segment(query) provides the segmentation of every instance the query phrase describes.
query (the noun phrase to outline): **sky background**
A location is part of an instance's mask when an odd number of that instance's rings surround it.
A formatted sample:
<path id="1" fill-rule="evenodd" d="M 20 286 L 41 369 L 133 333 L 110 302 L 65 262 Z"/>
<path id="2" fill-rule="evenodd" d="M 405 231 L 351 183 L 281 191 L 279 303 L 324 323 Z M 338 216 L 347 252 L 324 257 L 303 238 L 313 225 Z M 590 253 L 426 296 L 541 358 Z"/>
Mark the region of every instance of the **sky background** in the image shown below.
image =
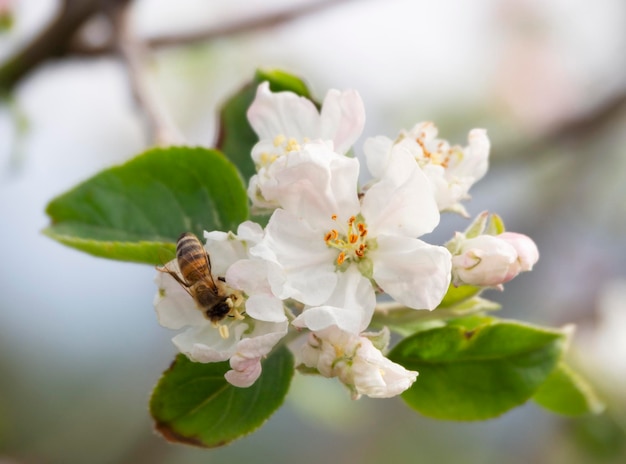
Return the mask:
<path id="1" fill-rule="evenodd" d="M 146 72 L 160 100 L 190 145 L 213 146 L 218 104 L 248 81 L 257 67 L 280 68 L 303 77 L 319 100 L 331 88 L 359 90 L 368 113 L 364 134 L 355 147 L 358 156 L 366 136 L 394 135 L 424 119 L 436 122 L 442 138 L 464 145 L 470 128 L 485 127 L 492 140 L 491 168 L 486 177 L 472 188 L 472 200 L 465 205 L 472 216 L 484 210 L 500 213 L 509 229 L 535 238 L 542 256 L 535 270 L 507 284 L 505 292 L 487 294 L 504 305 L 501 316 L 547 325 L 579 324 L 572 348 L 574 360 L 597 385 L 611 407 L 612 420 L 572 421 L 553 416 L 529 404 L 485 423 L 453 423 L 425 419 L 407 409 L 400 399 L 355 401 L 334 381 L 296 378 L 285 406 L 260 431 L 221 450 L 204 451 L 168 445 L 153 433 L 147 409 L 149 393 L 175 352 L 170 340 L 174 333 L 158 326 L 152 305 L 155 273 L 152 267 L 94 258 L 51 241 L 39 232 L 48 224 L 44 211 L 48 201 L 104 168 L 126 161 L 151 145 L 141 113 L 135 106 L 122 63 L 115 57 L 69 58 L 45 63 L 18 85 L 10 102 L 0 103 L 0 329 L 0 463 L 237 463 L 266 457 L 273 462 L 317 463 L 440 462 L 493 463 L 623 462 L 625 454 L 617 423 L 626 424 L 626 201 L 626 113 L 624 106 L 606 122 L 557 139 L 550 134 L 626 93 L 626 4 L 620 0 L 581 1 L 495 0 L 450 1 L 351 0 L 268 30 L 243 33 L 189 46 L 161 49 L 152 54 Z M 295 6 L 300 1 L 140 0 L 135 5 L 132 24 L 141 38 L 201 31 Z M 55 0 L 16 0 L 14 29 L 0 35 L 0 63 L 45 26 L 59 6 Z M 440 228 L 426 240 L 439 245 L 468 224 L 464 219 L 444 214 Z M 105 23 L 90 24 L 91 37 L 107 34 Z"/>

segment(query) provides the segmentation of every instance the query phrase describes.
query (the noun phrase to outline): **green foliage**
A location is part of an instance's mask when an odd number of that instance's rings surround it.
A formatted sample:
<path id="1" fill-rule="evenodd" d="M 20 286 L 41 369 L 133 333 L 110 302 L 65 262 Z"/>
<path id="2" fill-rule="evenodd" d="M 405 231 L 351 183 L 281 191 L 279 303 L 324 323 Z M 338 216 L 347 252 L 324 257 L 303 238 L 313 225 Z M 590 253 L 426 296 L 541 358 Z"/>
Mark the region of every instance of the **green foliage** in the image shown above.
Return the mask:
<path id="1" fill-rule="evenodd" d="M 176 240 L 182 232 L 191 231 L 201 238 L 204 230 L 236 230 L 237 225 L 248 218 L 247 196 L 241 178 L 235 168 L 219 151 L 187 147 L 154 148 L 121 165 L 103 171 L 51 201 L 46 210 L 53 223 L 43 232 L 57 241 L 97 256 L 127 261 L 162 264 L 171 258 Z"/>
<path id="2" fill-rule="evenodd" d="M 478 295 L 481 291 L 481 288 L 479 287 L 468 285 L 462 285 L 457 287 L 451 284 L 447 292 L 439 305 L 437 309 L 449 308 L 454 306 L 468 299 Z"/>
<path id="3" fill-rule="evenodd" d="M 604 408 L 603 403 L 599 400 L 590 386 L 566 364 L 560 363 L 548 378 L 544 384 L 542 384 L 533 397 L 534 401 L 543 407 L 556 413 L 573 416 L 591 413 L 600 413 Z"/>
<path id="4" fill-rule="evenodd" d="M 410 406 L 426 416 L 442 419 L 461 420 L 477 420 L 495 417 L 528 400 L 551 373 L 560 358 L 565 338 L 562 332 L 535 327 L 514 322 L 497 321 L 490 318 L 472 318 L 465 327 L 461 325 L 441 327 L 418 333 L 400 342 L 390 354 L 390 359 L 420 374 L 413 386 L 402 395 L 404 399 Z"/>
<path id="5" fill-rule="evenodd" d="M 248 180 L 255 172 L 255 166 L 250 155 L 252 148 L 256 143 L 258 139 L 248 122 L 246 114 L 248 109 L 255 97 L 258 85 L 265 81 L 269 82 L 270 88 L 273 92 L 286 91 L 291 91 L 299 95 L 311 99 L 309 90 L 302 80 L 287 73 L 277 70 L 257 70 L 253 80 L 234 95 L 224 104 L 220 112 L 220 124 L 219 139 L 217 145 L 238 168 L 244 179 Z"/>
<path id="6" fill-rule="evenodd" d="M 150 403 L 150 411 L 156 422 L 156 428 L 170 441 L 179 442 L 204 447 L 216 447 L 224 445 L 257 429 L 281 406 L 287 393 L 294 371 L 292 355 L 287 348 L 281 347 L 271 354 L 263 363 L 263 371 L 259 379 L 249 388 L 234 387 L 225 380 L 224 375 L 230 368 L 228 362 L 202 364 L 189 361 L 184 355 L 178 355 L 174 363 L 163 375 L 153 393 Z"/>
<path id="7" fill-rule="evenodd" d="M 467 321 L 467 317 L 471 315 L 481 315 L 487 311 L 492 311 L 500 309 L 500 305 L 496 303 L 477 296 L 474 296 L 463 300 L 459 299 L 456 304 L 446 307 L 440 306 L 433 311 L 425 310 L 416 310 L 409 308 L 402 308 L 375 312 L 372 321 L 372 326 L 379 328 L 386 326 L 392 331 L 406 337 L 418 332 L 446 325 L 446 321 L 451 321 L 455 319 L 462 318 L 463 321 Z"/>

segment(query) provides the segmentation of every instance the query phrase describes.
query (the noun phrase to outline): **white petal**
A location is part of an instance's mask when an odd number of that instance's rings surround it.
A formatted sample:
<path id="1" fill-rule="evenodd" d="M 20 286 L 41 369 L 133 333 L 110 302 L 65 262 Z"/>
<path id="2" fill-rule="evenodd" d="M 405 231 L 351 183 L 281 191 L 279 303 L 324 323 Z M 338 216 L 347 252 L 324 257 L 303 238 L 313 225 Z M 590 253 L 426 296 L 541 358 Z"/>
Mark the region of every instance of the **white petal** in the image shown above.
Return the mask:
<path id="1" fill-rule="evenodd" d="M 197 306 L 195 302 L 183 286 L 168 274 L 164 272 L 156 272 L 155 281 L 159 290 L 154 300 L 154 306 L 160 326 L 176 330 L 186 326 L 192 326 L 202 324 L 207 320 Z M 178 266 L 175 259 L 164 266 L 168 269 L 180 275 Z"/>
<path id="2" fill-rule="evenodd" d="M 185 354 L 194 361 L 203 363 L 224 361 L 230 358 L 235 351 L 238 342 L 249 325 L 239 321 L 233 321 L 229 326 L 230 337 L 224 340 L 220 335 L 218 330 L 208 321 L 205 325 L 193 327 L 171 339 L 179 351 Z"/>
<path id="3" fill-rule="evenodd" d="M 276 136 L 281 135 L 301 141 L 306 137 L 316 138 L 319 133 L 320 117 L 317 108 L 309 99 L 299 96 L 291 92 L 271 92 L 268 82 L 264 82 L 258 86 L 256 97 L 247 112 L 248 119 L 253 129 L 261 139 L 273 140 Z"/>
<path id="4" fill-rule="evenodd" d="M 247 388 L 253 385 L 260 376 L 262 372 L 261 358 L 245 358 L 235 355 L 230 360 L 231 370 L 227 371 L 224 376 L 229 383 L 240 388 Z"/>
<path id="5" fill-rule="evenodd" d="M 272 295 L 257 294 L 250 296 L 246 302 L 246 314 L 255 319 L 270 322 L 280 322 L 286 320 L 282 300 Z"/>
<path id="6" fill-rule="evenodd" d="M 453 175 L 461 177 L 470 177 L 472 184 L 484 176 L 488 169 L 488 159 L 490 148 L 490 142 L 485 129 L 474 129 L 469 132 L 468 139 L 469 145 L 464 150 L 464 156 L 462 162 L 455 168 Z"/>
<path id="7" fill-rule="evenodd" d="M 422 241 L 406 237 L 388 236 L 377 236 L 378 248 L 369 252 L 374 264 L 373 277 L 377 284 L 387 293 L 402 304 L 415 309 L 433 309 L 440 303 L 448 288 L 451 277 L 451 257 L 449 251 L 444 247 L 429 245 Z"/>
<path id="8" fill-rule="evenodd" d="M 374 290 L 369 280 L 361 275 L 354 265 L 344 272 L 338 274 L 339 278 L 335 290 L 326 303 L 321 306 L 307 308 L 292 323 L 297 327 L 306 327 L 313 331 L 319 331 L 335 325 L 342 330 L 354 334 L 358 334 L 367 328 L 371 320 L 376 302 Z"/>
<path id="9" fill-rule="evenodd" d="M 238 240 L 235 234 L 216 231 L 205 232 L 206 243 L 204 247 L 209 256 L 211 267 L 211 271 L 213 275 L 223 277 L 226 273 L 227 269 L 235 262 L 239 260 L 247 257 L 247 250 L 245 244 Z"/>
<path id="10" fill-rule="evenodd" d="M 324 242 L 325 231 L 314 230 L 305 221 L 282 209 L 276 209 L 273 214 L 266 228 L 266 234 L 260 245 L 253 247 L 259 251 L 268 250 L 274 254 L 277 263 L 283 268 L 286 280 L 285 285 L 285 291 L 292 297 L 306 304 L 319 305 L 326 301 L 334 289 L 337 279 L 334 269 L 334 260 L 335 254 Z M 270 258 L 270 253 L 264 253 L 265 258 Z"/>
<path id="11" fill-rule="evenodd" d="M 380 180 L 367 190 L 362 200 L 361 211 L 366 220 L 369 231 L 374 237 L 380 234 L 389 234 L 416 237 L 432 231 L 439 222 L 439 213 L 432 188 L 430 183 L 413 158 L 403 146 L 394 146 L 389 165 L 384 175 Z"/>
<path id="12" fill-rule="evenodd" d="M 259 185 L 264 199 L 278 204 L 283 208 L 307 220 L 312 224 L 330 223 L 331 214 L 350 216 L 358 212 L 359 206 L 357 187 L 359 168 L 358 160 L 336 154 L 325 143 L 312 143 L 306 145 L 301 152 L 291 154 L 276 161 L 266 173 L 267 179 Z"/>
<path id="13" fill-rule="evenodd" d="M 258 243 L 263 237 L 264 232 L 262 227 L 258 224 L 252 221 L 245 221 L 240 224 L 237 230 L 237 238 L 246 242 L 248 246 Z"/>
<path id="14" fill-rule="evenodd" d="M 351 90 L 340 92 L 336 90 L 330 90 L 325 97 L 322 107 L 321 113 L 320 138 L 325 139 L 333 140 L 336 151 L 341 154 L 345 154 L 359 137 L 363 129 L 365 122 L 365 111 L 363 102 L 358 92 Z"/>
<path id="15" fill-rule="evenodd" d="M 354 386 L 359 394 L 364 394 L 370 397 L 377 398 L 387 398 L 395 396 L 403 392 L 413 384 L 417 377 L 418 373 L 414 371 L 409 371 L 402 366 L 393 362 L 387 358 L 377 349 L 371 343 L 367 343 L 362 337 L 362 342 L 357 353 L 356 360 L 353 364 L 351 373 L 353 378 Z"/>
<path id="16" fill-rule="evenodd" d="M 257 380 L 260 375 L 262 370 L 261 361 L 287 332 L 288 325 L 286 321 L 278 324 L 257 323 L 253 331 L 248 338 L 242 339 L 237 345 L 236 353 L 230 359 L 231 370 L 226 373 L 225 377 L 228 382 L 236 386 L 244 388 L 250 386 Z"/>
<path id="17" fill-rule="evenodd" d="M 383 175 L 390 161 L 391 151 L 393 144 L 392 140 L 383 136 L 379 136 L 366 139 L 363 146 L 363 149 L 367 165 L 369 171 L 374 178 L 381 178 Z"/>

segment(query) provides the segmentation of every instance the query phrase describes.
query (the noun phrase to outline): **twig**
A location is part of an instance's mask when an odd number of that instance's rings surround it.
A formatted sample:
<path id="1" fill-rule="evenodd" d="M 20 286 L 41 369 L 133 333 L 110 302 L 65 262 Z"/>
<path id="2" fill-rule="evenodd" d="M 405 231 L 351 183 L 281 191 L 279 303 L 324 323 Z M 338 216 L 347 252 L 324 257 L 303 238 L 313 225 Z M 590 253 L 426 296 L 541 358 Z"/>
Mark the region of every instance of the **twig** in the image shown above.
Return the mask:
<path id="1" fill-rule="evenodd" d="M 130 24 L 130 9 L 127 5 L 117 10 L 114 15 L 114 22 L 117 31 L 118 45 L 121 56 L 127 67 L 130 85 L 137 104 L 143 112 L 148 124 L 148 130 L 155 144 L 164 146 L 182 143 L 184 139 L 158 97 L 153 84 L 145 72 L 145 65 L 147 61 L 148 51 L 144 44 L 137 39 Z"/>
<path id="2" fill-rule="evenodd" d="M 97 13 L 102 13 L 109 5 L 117 3 L 125 3 L 129 0 L 64 0 L 59 15 L 37 37 L 0 66 L 0 92 L 9 93 L 18 82 L 43 62 L 51 58 L 69 56 L 96 56 L 118 52 L 114 40 L 99 46 L 90 46 L 75 40 L 77 33 L 83 24 Z M 209 30 L 184 35 L 157 37 L 148 40 L 145 45 L 150 48 L 178 46 L 246 32 L 266 29 L 351 0 L 320 0 L 319 2 L 292 8 L 286 11 L 253 18 Z"/>
<path id="3" fill-rule="evenodd" d="M 101 6 L 101 0 L 64 0 L 58 14 L 46 28 L 29 43 L 26 47 L 10 58 L 0 66 L 0 92 L 10 92 L 19 81 L 44 61 L 50 58 L 62 56 L 66 54 L 67 45 L 76 32 Z"/>
<path id="4" fill-rule="evenodd" d="M 151 38 L 147 40 L 147 45 L 153 48 L 170 47 L 191 44 L 244 33 L 255 32 L 272 28 L 305 16 L 354 0 L 321 0 L 316 2 L 289 8 L 280 12 L 268 14 L 264 16 L 247 19 L 215 27 L 209 30 L 194 32 L 191 33 Z"/>

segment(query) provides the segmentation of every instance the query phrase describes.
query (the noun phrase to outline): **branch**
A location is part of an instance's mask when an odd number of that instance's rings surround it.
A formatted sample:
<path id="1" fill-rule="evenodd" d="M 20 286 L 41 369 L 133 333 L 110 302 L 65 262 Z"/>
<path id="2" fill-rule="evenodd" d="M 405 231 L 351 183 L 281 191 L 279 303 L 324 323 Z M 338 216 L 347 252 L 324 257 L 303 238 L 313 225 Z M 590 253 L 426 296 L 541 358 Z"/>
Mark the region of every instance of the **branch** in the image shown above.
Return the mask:
<path id="1" fill-rule="evenodd" d="M 166 146 L 183 143 L 183 137 L 176 127 L 157 95 L 153 83 L 145 71 L 145 65 L 148 61 L 148 51 L 144 43 L 138 40 L 132 29 L 130 18 L 130 8 L 126 5 L 114 12 L 113 20 L 116 27 L 117 44 L 122 58 L 126 64 L 131 88 L 137 104 L 142 111 L 147 121 L 150 138 L 158 145 Z"/>
<path id="2" fill-rule="evenodd" d="M 507 159 L 518 159 L 521 155 L 527 160 L 543 156 L 546 150 L 557 145 L 572 143 L 578 143 L 596 135 L 626 112 L 626 92 L 616 94 L 594 108 L 563 123 L 559 126 L 537 139 L 503 150 L 511 154 Z"/>
<path id="3" fill-rule="evenodd" d="M 81 56 L 96 56 L 118 52 L 115 40 L 100 46 L 91 46 L 75 41 L 77 33 L 84 24 L 97 13 L 105 12 L 106 8 L 118 3 L 123 4 L 129 0 L 64 0 L 59 14 L 40 34 L 22 49 L 0 66 L 0 92 L 10 92 L 18 82 L 46 60 L 70 55 Z M 236 34 L 267 29 L 351 0 L 321 0 L 314 3 L 291 8 L 284 11 L 229 24 L 209 30 L 182 35 L 151 38 L 144 45 L 151 48 L 179 46 Z"/>
<path id="4" fill-rule="evenodd" d="M 283 11 L 221 25 L 207 30 L 157 37 L 148 38 L 145 42 L 146 46 L 153 49 L 188 45 L 220 38 L 251 32 L 256 32 L 269 29 L 315 13 L 353 0 L 320 0 L 313 3 L 289 8 Z M 73 43 L 67 53 L 82 56 L 97 56 L 109 54 L 115 52 L 114 43 L 105 43 L 99 46 L 95 46 L 87 44 Z"/>
<path id="5" fill-rule="evenodd" d="M 65 55 L 67 45 L 76 32 L 101 6 L 101 0 L 64 0 L 58 14 L 47 27 L 22 50 L 2 64 L 0 68 L 0 92 L 10 92 L 21 79 L 47 59 Z"/>
<path id="6" fill-rule="evenodd" d="M 245 33 L 263 31 L 287 23 L 300 18 L 353 0 L 321 0 L 316 2 L 289 8 L 283 11 L 275 13 L 271 13 L 264 16 L 251 18 L 223 25 L 205 31 L 191 32 L 193 33 L 158 37 L 154 37 L 147 40 L 147 45 L 153 48 L 180 46 Z"/>

